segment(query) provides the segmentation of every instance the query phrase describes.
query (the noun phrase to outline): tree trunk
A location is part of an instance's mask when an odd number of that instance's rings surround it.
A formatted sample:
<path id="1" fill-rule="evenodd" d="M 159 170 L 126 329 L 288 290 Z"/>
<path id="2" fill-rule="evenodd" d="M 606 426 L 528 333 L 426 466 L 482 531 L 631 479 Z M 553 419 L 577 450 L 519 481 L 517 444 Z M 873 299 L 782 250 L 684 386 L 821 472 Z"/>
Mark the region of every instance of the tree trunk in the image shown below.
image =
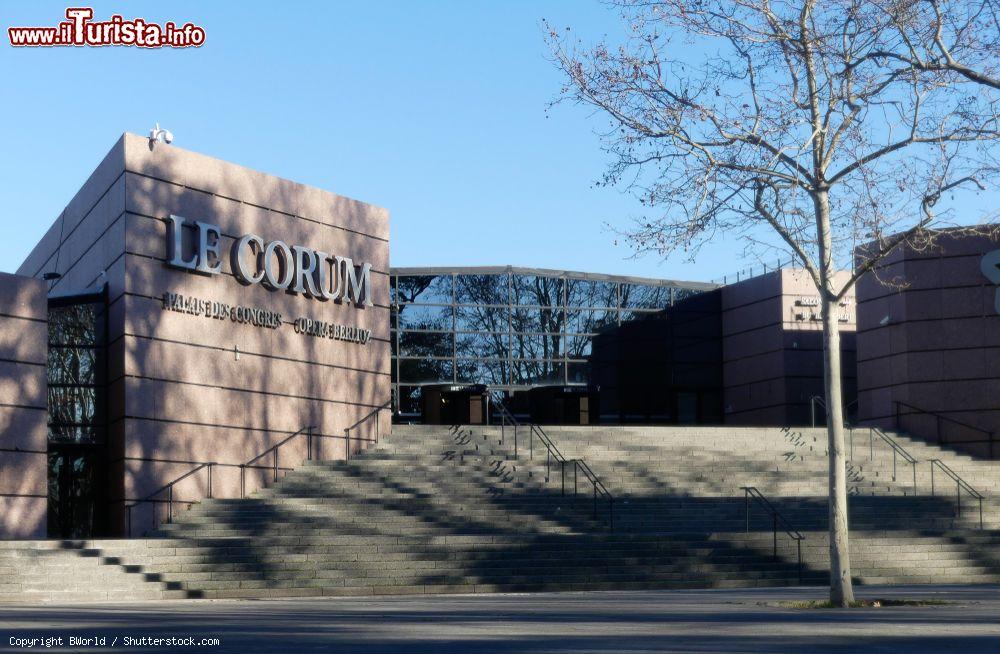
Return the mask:
<path id="1" fill-rule="evenodd" d="M 828 192 L 824 190 L 814 194 L 820 262 L 820 274 L 824 345 L 825 398 L 827 407 L 828 454 L 828 497 L 830 564 L 830 602 L 836 606 L 847 607 L 854 600 L 850 561 L 849 541 L 845 440 L 844 436 L 841 355 L 839 325 L 839 305 L 835 288 Z"/>
<path id="2" fill-rule="evenodd" d="M 823 300 L 825 379 L 829 461 L 829 529 L 830 551 L 830 600 L 835 606 L 847 607 L 854 599 L 851 572 L 849 545 L 845 437 L 844 436 L 840 338 L 839 327 L 839 306 L 835 300 L 826 295 Z"/>

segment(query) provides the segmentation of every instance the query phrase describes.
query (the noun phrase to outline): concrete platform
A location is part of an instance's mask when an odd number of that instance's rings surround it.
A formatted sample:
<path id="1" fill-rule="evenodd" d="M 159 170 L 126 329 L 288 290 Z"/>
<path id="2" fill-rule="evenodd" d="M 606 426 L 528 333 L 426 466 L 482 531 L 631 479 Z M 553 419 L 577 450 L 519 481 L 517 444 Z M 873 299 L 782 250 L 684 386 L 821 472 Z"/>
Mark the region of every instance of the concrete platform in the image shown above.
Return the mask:
<path id="1" fill-rule="evenodd" d="M 438 652 L 543 653 L 560 652 L 612 652 L 623 654 L 646 652 L 956 652 L 1000 652 L 1000 586 L 941 586 L 875 587 L 858 587 L 858 598 L 926 598 L 956 602 L 945 606 L 839 610 L 805 610 L 776 607 L 773 602 L 824 598 L 824 589 L 800 588 L 733 590 L 565 593 L 514 595 L 463 595 L 313 600 L 209 600 L 30 606 L 7 605 L 0 609 L 0 651 L 18 650 L 11 639 L 63 637 L 64 646 L 49 647 L 46 651 L 137 651 L 148 647 L 127 647 L 125 637 L 216 638 L 221 645 L 195 648 L 205 652 L 405 652 L 415 654 Z M 69 647 L 69 637 L 107 638 L 107 646 Z M 194 649 L 169 647 L 166 651 Z"/>

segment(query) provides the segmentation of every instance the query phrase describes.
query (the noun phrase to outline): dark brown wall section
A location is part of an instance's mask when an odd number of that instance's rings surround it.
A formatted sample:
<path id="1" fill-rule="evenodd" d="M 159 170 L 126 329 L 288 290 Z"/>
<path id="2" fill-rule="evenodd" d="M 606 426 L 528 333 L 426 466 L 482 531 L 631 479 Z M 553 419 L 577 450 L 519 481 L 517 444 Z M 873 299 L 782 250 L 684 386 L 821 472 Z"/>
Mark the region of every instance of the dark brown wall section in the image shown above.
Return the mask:
<path id="1" fill-rule="evenodd" d="M 389 399 L 388 212 L 380 208 L 160 143 L 151 151 L 147 138 L 124 135 L 21 267 L 20 274 L 39 275 L 52 269 L 63 274 L 56 288 L 80 290 L 103 278 L 109 285 L 109 442 L 112 453 L 112 521 L 121 518 L 123 500 L 142 498 L 205 461 L 239 465 L 304 427 L 315 425 L 326 459 L 345 456 L 344 430 Z M 325 302 L 239 283 L 230 271 L 228 252 L 233 240 L 247 233 L 372 263 L 372 308 Z M 224 267 L 221 275 L 204 276 L 166 267 L 166 217 L 171 214 L 220 226 Z M 163 310 L 162 296 L 168 292 L 236 306 L 254 307 L 282 313 L 284 324 L 277 330 Z M 296 334 L 291 323 L 301 317 L 372 330 L 372 340 L 366 345 Z M 217 467 L 212 478 L 215 496 L 238 495 L 241 475 L 237 467 Z M 207 494 L 208 475 L 202 472 L 175 488 L 176 499 L 197 499 Z M 280 466 L 294 466 L 306 456 L 304 437 L 280 449 Z M 257 487 L 264 471 L 250 471 L 246 490 Z M 382 432 L 389 430 L 388 412 L 381 419 Z M 134 522 L 148 525 L 149 519 L 137 514 Z"/>
<path id="2" fill-rule="evenodd" d="M 803 270 L 783 269 L 722 288 L 723 366 L 725 423 L 736 425 L 763 425 L 808 424 L 811 420 L 810 398 L 824 395 L 822 325 L 819 316 L 818 295 L 812 282 Z M 847 296 L 841 310 L 846 320 L 841 323 L 841 331 L 845 403 L 854 402 L 855 379 L 854 294 Z M 823 420 L 825 415 L 819 412 L 818 419 Z"/>
<path id="3" fill-rule="evenodd" d="M 44 281 L 0 273 L 0 539 L 43 538 L 46 532 L 47 460 L 47 400 L 46 395 L 47 317 L 46 285 Z"/>
<path id="4" fill-rule="evenodd" d="M 958 238 L 945 232 L 939 237 L 939 246 L 923 252 L 901 249 L 891 253 L 875 275 L 866 275 L 859 283 L 858 369 L 860 419 L 886 427 L 900 429 L 932 442 L 940 442 L 982 457 L 990 455 L 989 432 L 1000 437 L 1000 316 L 995 305 L 997 286 L 982 273 L 981 266 L 984 254 L 1000 248 L 1000 243 L 984 237 Z M 886 285 L 878 279 L 904 284 L 902 291 Z M 993 457 L 1000 456 L 1000 447 L 994 442 Z"/>

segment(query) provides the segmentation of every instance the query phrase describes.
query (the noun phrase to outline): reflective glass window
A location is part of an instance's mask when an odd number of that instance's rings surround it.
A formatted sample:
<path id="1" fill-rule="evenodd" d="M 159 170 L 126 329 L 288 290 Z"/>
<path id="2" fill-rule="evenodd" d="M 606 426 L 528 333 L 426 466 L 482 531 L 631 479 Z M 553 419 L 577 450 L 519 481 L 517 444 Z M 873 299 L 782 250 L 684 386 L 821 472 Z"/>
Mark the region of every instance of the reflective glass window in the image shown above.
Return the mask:
<path id="1" fill-rule="evenodd" d="M 516 307 L 512 310 L 511 321 L 511 330 L 515 332 L 536 333 L 559 333 L 564 331 L 565 325 L 565 314 L 561 308 L 549 307 L 538 308 L 534 307 Z"/>
<path id="2" fill-rule="evenodd" d="M 613 310 L 569 310 L 567 315 L 566 326 L 567 333 L 597 333 L 603 328 L 609 325 L 615 325 L 618 321 L 618 312 Z"/>
<path id="3" fill-rule="evenodd" d="M 617 288 L 618 284 L 614 282 L 569 279 L 566 283 L 566 293 L 567 297 L 566 306 L 571 307 L 593 307 L 614 308 L 618 306 Z"/>
<path id="4" fill-rule="evenodd" d="M 103 301 L 50 307 L 48 326 L 48 340 L 49 344 L 47 368 L 48 439 L 56 443 L 98 443 L 104 441 L 104 427 L 106 420 L 103 403 L 105 378 L 104 350 L 105 310 Z"/>
<path id="5" fill-rule="evenodd" d="M 509 303 L 509 274 L 463 275 L 456 275 L 456 303 L 463 304 L 496 305 L 505 305 Z"/>
<path id="6" fill-rule="evenodd" d="M 506 332 L 509 327 L 509 311 L 508 307 L 462 305 L 456 308 L 456 327 L 458 331 Z"/>
<path id="7" fill-rule="evenodd" d="M 423 332 L 401 331 L 399 335 L 398 341 L 399 355 L 413 357 L 453 357 L 453 334 L 449 332 Z"/>
<path id="8" fill-rule="evenodd" d="M 588 384 L 590 381 L 590 364 L 587 362 L 571 362 L 567 362 L 567 382 L 573 384 Z"/>
<path id="9" fill-rule="evenodd" d="M 670 306 L 670 287 L 649 285 L 631 284 L 622 284 L 621 289 L 621 308 L 630 308 L 662 309 Z"/>
<path id="10" fill-rule="evenodd" d="M 451 359 L 407 358 L 398 358 L 400 384 L 435 383 L 451 383 L 453 379 L 453 363 Z"/>
<path id="11" fill-rule="evenodd" d="M 404 304 L 398 306 L 398 328 L 405 330 L 415 329 L 432 330 L 453 330 L 453 310 L 451 306 L 431 306 Z"/>
<path id="12" fill-rule="evenodd" d="M 512 368 L 513 379 L 512 383 L 518 385 L 551 384 L 560 384 L 565 383 L 565 370 L 563 361 L 536 361 L 514 360 Z"/>
<path id="13" fill-rule="evenodd" d="M 396 301 L 400 303 L 412 302 L 426 304 L 451 304 L 453 300 L 452 295 L 452 275 L 427 276 L 397 276 Z"/>
<path id="14" fill-rule="evenodd" d="M 509 363 L 506 359 L 459 359 L 455 362 L 458 382 L 471 383 L 502 384 L 510 384 Z"/>
<path id="15" fill-rule="evenodd" d="M 504 359 L 508 357 L 509 340 L 507 333 L 464 333 L 458 332 L 456 336 L 456 352 L 459 357 L 478 358 Z"/>
<path id="16" fill-rule="evenodd" d="M 512 281 L 513 303 L 523 306 L 558 307 L 563 306 L 565 284 L 565 280 L 554 277 L 527 275 L 512 275 Z"/>
<path id="17" fill-rule="evenodd" d="M 589 357 L 592 351 L 592 341 L 593 337 L 588 335 L 567 335 L 564 341 L 565 354 L 567 358 L 578 359 Z"/>
<path id="18" fill-rule="evenodd" d="M 562 334 L 531 334 L 513 333 L 511 343 L 512 357 L 522 359 L 550 359 L 563 357 L 564 341 Z"/>

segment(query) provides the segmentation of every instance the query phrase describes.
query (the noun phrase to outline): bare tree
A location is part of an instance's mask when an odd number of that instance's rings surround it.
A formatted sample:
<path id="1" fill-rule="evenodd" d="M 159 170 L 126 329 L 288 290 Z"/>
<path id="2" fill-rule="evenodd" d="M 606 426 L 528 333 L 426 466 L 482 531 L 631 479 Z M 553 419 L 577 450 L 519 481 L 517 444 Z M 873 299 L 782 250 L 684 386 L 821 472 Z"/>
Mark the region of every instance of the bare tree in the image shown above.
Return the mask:
<path id="1" fill-rule="evenodd" d="M 789 252 L 811 277 L 821 297 L 825 352 L 825 390 L 828 409 L 831 602 L 844 607 L 853 600 L 850 570 L 838 303 L 860 278 L 897 246 L 926 248 L 933 243 L 934 228 L 955 224 L 949 212 L 935 209 L 943 196 L 991 189 L 996 175 L 998 44 L 998 11 L 994 1 L 904 0 L 617 0 L 628 33 L 620 44 L 585 45 L 547 24 L 550 51 L 567 78 L 561 99 L 592 107 L 611 121 L 603 142 L 613 161 L 601 183 L 626 186 L 652 213 L 624 231 L 638 252 L 666 254 L 682 249 L 690 254 L 721 233 L 740 235 L 757 255 L 771 247 Z M 855 252 L 861 253 L 846 284 L 835 280 L 837 266 L 850 267 Z"/>

